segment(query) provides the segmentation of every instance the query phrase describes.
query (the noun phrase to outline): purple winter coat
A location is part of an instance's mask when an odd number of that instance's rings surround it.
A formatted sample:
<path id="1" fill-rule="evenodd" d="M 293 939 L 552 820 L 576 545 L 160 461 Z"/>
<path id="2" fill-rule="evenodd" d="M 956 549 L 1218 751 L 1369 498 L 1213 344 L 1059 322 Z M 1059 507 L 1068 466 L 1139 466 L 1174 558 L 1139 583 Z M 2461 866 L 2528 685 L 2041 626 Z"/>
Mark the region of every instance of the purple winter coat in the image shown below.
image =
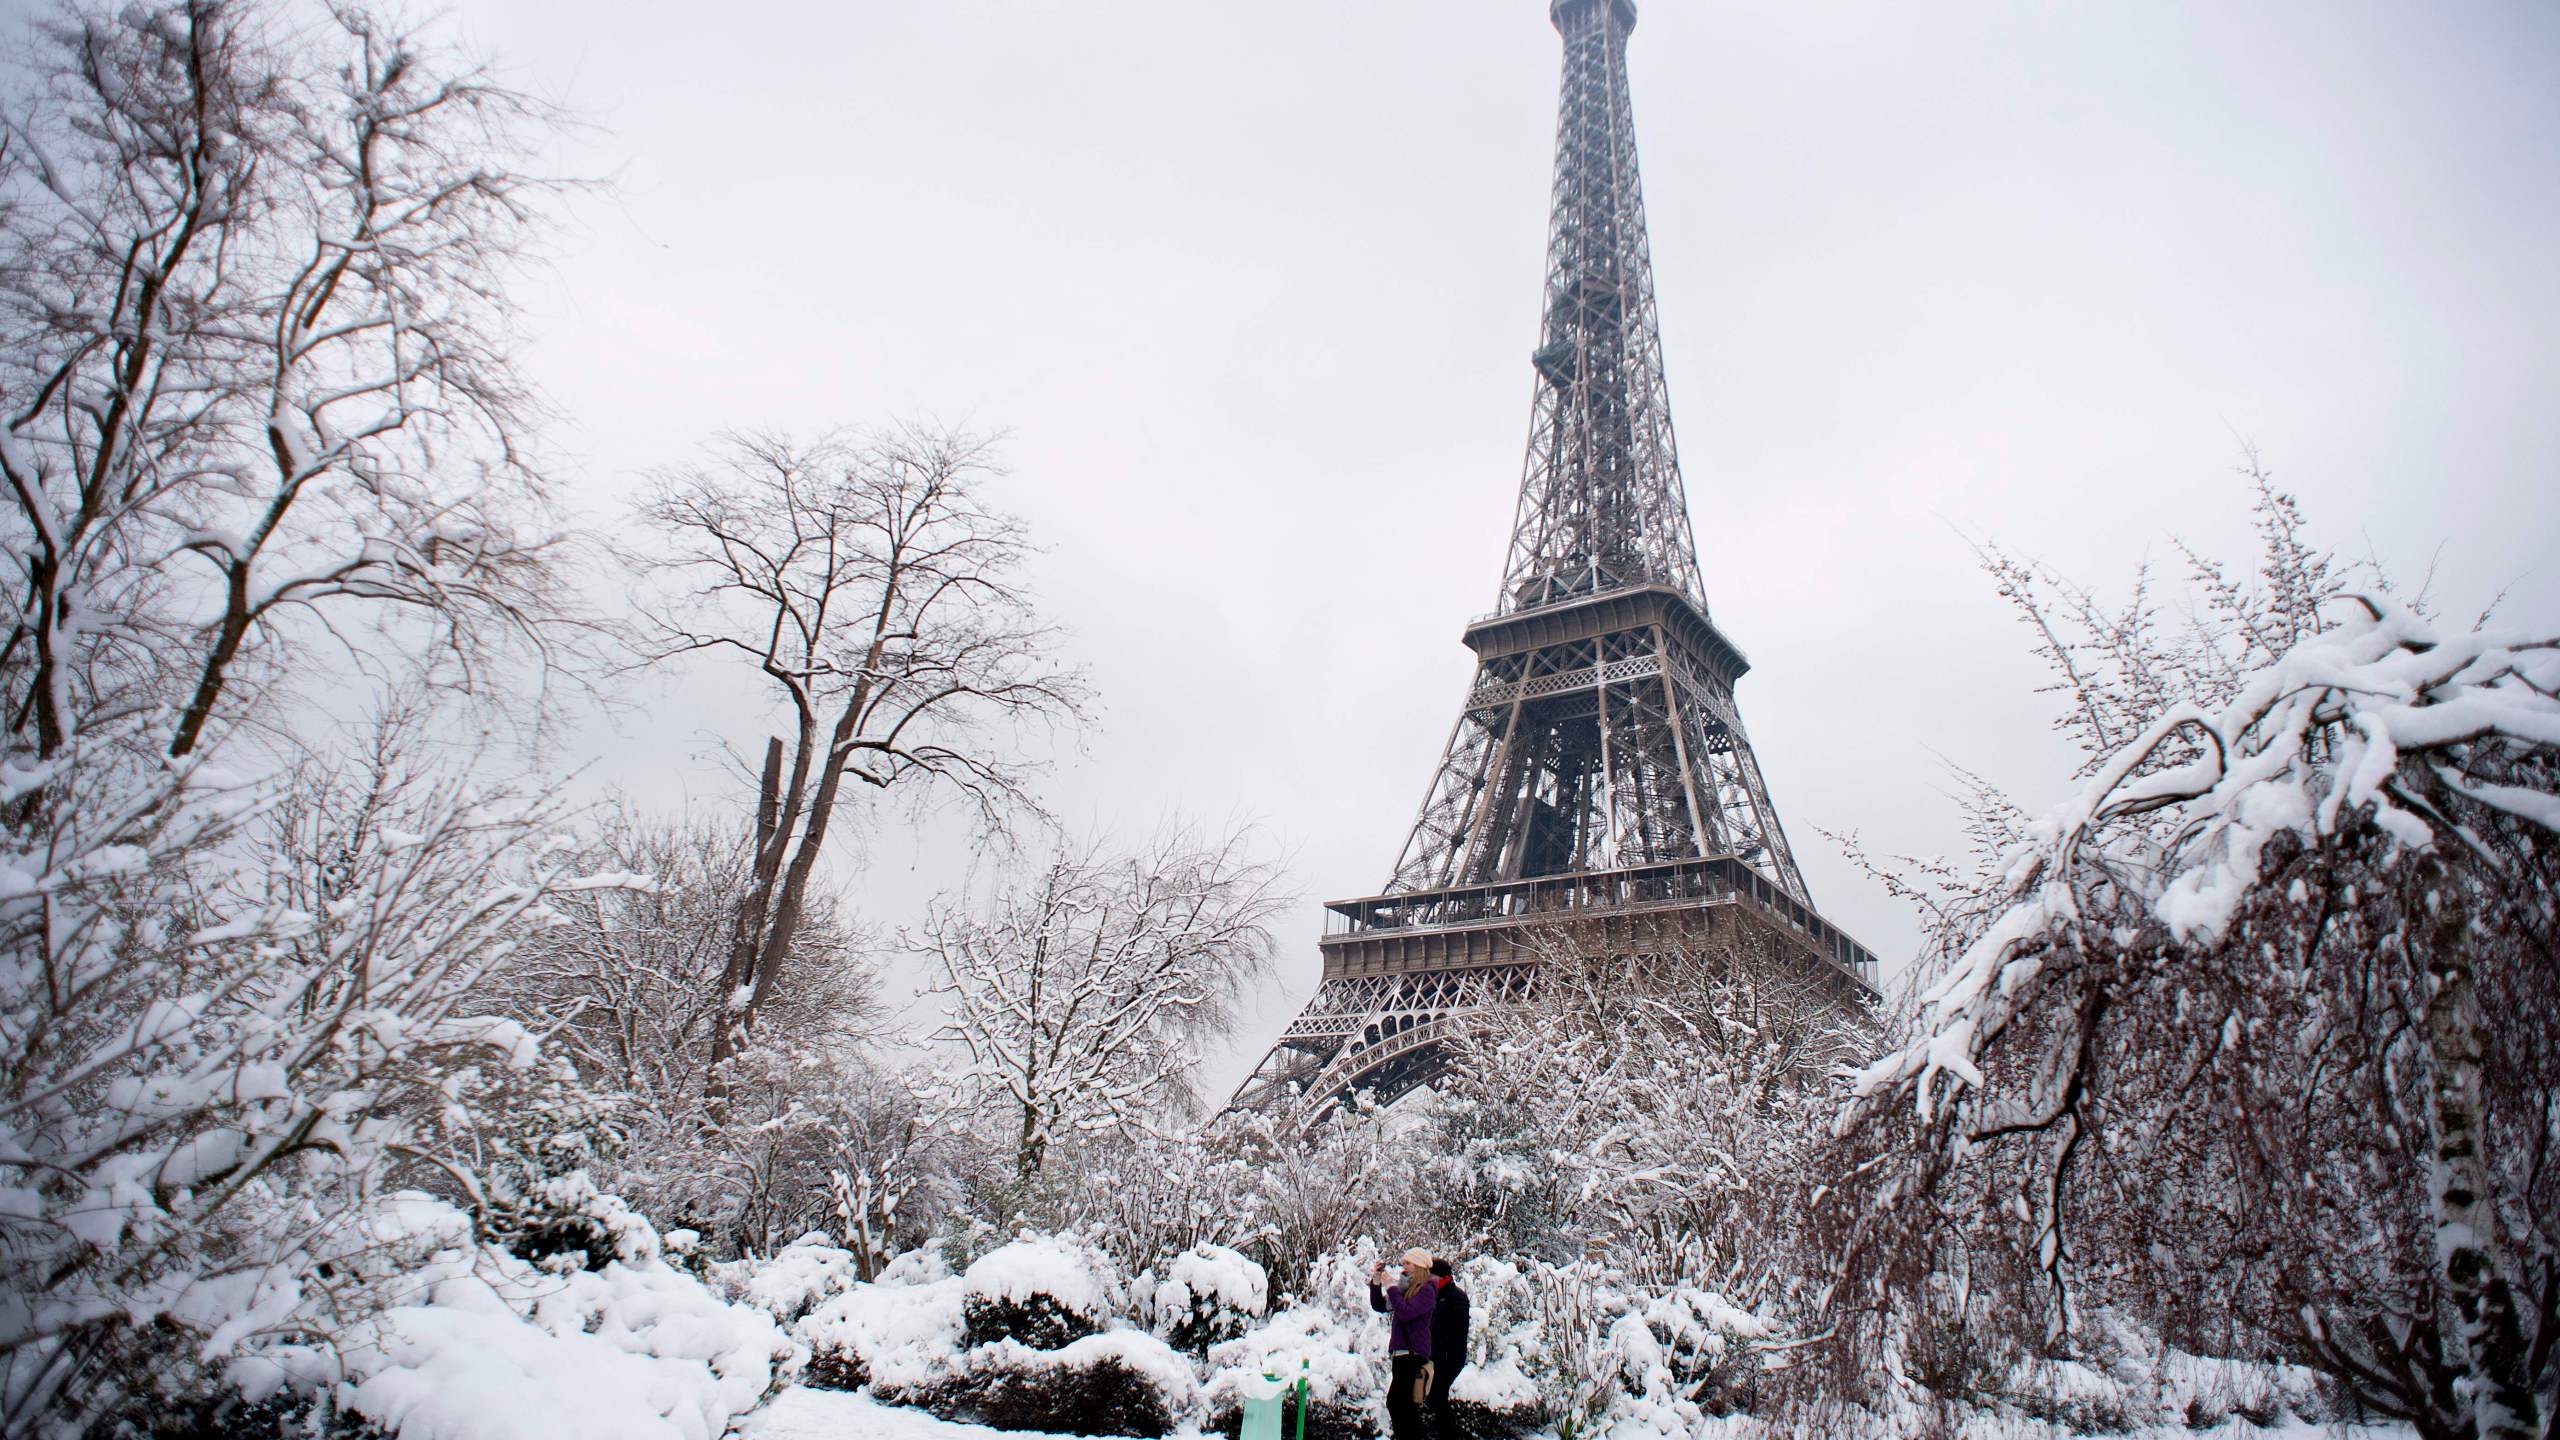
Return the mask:
<path id="1" fill-rule="evenodd" d="M 1400 1285 L 1383 1289 L 1373 1282 L 1368 1289 L 1372 1310 L 1390 1314 L 1389 1354 L 1416 1354 L 1427 1360 L 1433 1356 L 1433 1316 L 1438 1297 L 1438 1286 L 1427 1282 L 1415 1295 L 1407 1296 Z"/>

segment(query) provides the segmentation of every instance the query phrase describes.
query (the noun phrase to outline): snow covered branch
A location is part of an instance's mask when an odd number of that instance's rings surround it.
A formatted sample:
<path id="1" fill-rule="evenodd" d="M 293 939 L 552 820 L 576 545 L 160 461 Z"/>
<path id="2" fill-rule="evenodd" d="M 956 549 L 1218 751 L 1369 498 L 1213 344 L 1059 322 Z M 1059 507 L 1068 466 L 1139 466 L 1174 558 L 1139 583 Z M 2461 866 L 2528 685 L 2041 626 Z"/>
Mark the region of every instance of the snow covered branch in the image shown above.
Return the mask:
<path id="1" fill-rule="evenodd" d="M 2207 616 L 2187 643 L 2131 637 L 2106 666 L 2061 666 L 2088 756 L 2077 796 L 2020 827 L 1944 936 L 1949 961 L 1918 990 L 1907 1037 L 1861 1074 L 1837 1125 L 1848 1182 L 1828 1196 L 1851 1327 L 1891 1350 L 1924 1342 L 1932 1313 L 1987 1334 L 2030 1323 L 2055 1343 L 2099 1305 L 2128 1305 L 2178 1327 L 2223 1326 L 2221 1344 L 2281 1345 L 2426 1437 L 2538 1434 L 2560 1321 L 2560 1184 L 2547 1164 L 2560 1072 L 2545 1023 L 2560 997 L 2560 634 L 2437 626 L 2381 590 L 2350 594 L 2262 485 L 2262 574 L 2246 584 L 2196 561 Z"/>

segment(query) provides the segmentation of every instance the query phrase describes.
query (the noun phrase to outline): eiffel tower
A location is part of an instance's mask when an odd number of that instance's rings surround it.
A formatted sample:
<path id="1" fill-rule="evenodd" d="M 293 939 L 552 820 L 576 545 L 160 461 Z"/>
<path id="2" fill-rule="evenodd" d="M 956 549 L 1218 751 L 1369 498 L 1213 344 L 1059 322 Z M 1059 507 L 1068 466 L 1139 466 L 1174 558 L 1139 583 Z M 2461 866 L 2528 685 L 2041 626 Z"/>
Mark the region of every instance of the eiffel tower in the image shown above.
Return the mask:
<path id="1" fill-rule="evenodd" d="M 1356 1089 L 1389 1102 L 1439 1074 L 1449 1038 L 1488 1008 L 1536 1003 L 1539 969 L 1554 936 L 1623 953 L 1675 934 L 1740 936 L 1835 979 L 1845 1005 L 1872 1001 L 1875 958 L 1815 911 L 1734 704 L 1746 658 L 1709 617 L 1671 428 L 1625 61 L 1635 0 L 1553 0 L 1564 60 L 1541 343 L 1536 350 L 1532 432 L 1498 607 L 1463 631 L 1479 666 L 1411 834 L 1383 894 L 1329 903 L 1320 989 L 1236 1094 L 1235 1105 L 1293 1111 L 1310 1120 Z"/>

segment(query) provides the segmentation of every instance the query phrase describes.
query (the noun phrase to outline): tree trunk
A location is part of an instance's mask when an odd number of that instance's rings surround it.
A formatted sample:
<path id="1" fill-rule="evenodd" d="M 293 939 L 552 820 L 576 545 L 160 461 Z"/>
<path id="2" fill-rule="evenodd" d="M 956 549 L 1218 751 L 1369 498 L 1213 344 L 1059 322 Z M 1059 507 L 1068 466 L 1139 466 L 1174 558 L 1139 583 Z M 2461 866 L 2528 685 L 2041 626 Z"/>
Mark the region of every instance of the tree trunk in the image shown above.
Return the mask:
<path id="1" fill-rule="evenodd" d="M 1026 1187 L 1044 1165 L 1047 1136 L 1036 1108 L 1026 1105 L 1023 1109 L 1017 1152 L 1018 1180 Z"/>
<path id="2" fill-rule="evenodd" d="M 739 898 L 728 957 L 722 973 L 710 1059 L 709 1094 L 715 1111 L 726 1098 L 727 1086 L 721 1067 L 735 1053 L 749 1017 L 732 1013 L 733 996 L 750 981 L 766 924 L 766 912 L 782 853 L 780 840 L 783 740 L 769 736 L 760 782 L 749 892 Z"/>
<path id="3" fill-rule="evenodd" d="M 2482 1083 L 2485 1043 L 2473 968 L 2469 914 L 2461 878 L 2430 858 L 2425 869 L 2424 971 L 2428 988 L 2425 1019 L 2430 1054 L 2431 1198 L 2439 1279 L 2456 1311 L 2465 1377 L 2460 1402 L 2468 1409 L 2476 1440 L 2539 1440 L 2543 1432 L 2509 1273 L 2499 1262 L 2502 1223 L 2489 1199 L 2489 1184 L 2481 1149 L 2484 1138 Z"/>

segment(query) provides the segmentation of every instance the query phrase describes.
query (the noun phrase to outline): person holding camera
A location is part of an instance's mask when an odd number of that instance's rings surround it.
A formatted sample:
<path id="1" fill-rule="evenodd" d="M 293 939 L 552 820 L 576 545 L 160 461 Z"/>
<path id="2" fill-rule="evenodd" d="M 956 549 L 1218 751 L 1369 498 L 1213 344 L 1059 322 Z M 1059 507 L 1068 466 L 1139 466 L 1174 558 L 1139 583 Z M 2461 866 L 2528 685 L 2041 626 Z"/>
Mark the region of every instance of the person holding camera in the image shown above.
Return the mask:
<path id="1" fill-rule="evenodd" d="M 1422 1406 L 1431 1393 L 1434 1349 L 1434 1316 L 1440 1292 L 1432 1274 L 1433 1255 L 1419 1246 L 1404 1253 L 1401 1276 L 1394 1275 L 1383 1262 L 1373 1270 L 1368 1290 L 1371 1309 L 1390 1316 L 1388 1409 L 1393 1440 L 1427 1440 Z"/>

